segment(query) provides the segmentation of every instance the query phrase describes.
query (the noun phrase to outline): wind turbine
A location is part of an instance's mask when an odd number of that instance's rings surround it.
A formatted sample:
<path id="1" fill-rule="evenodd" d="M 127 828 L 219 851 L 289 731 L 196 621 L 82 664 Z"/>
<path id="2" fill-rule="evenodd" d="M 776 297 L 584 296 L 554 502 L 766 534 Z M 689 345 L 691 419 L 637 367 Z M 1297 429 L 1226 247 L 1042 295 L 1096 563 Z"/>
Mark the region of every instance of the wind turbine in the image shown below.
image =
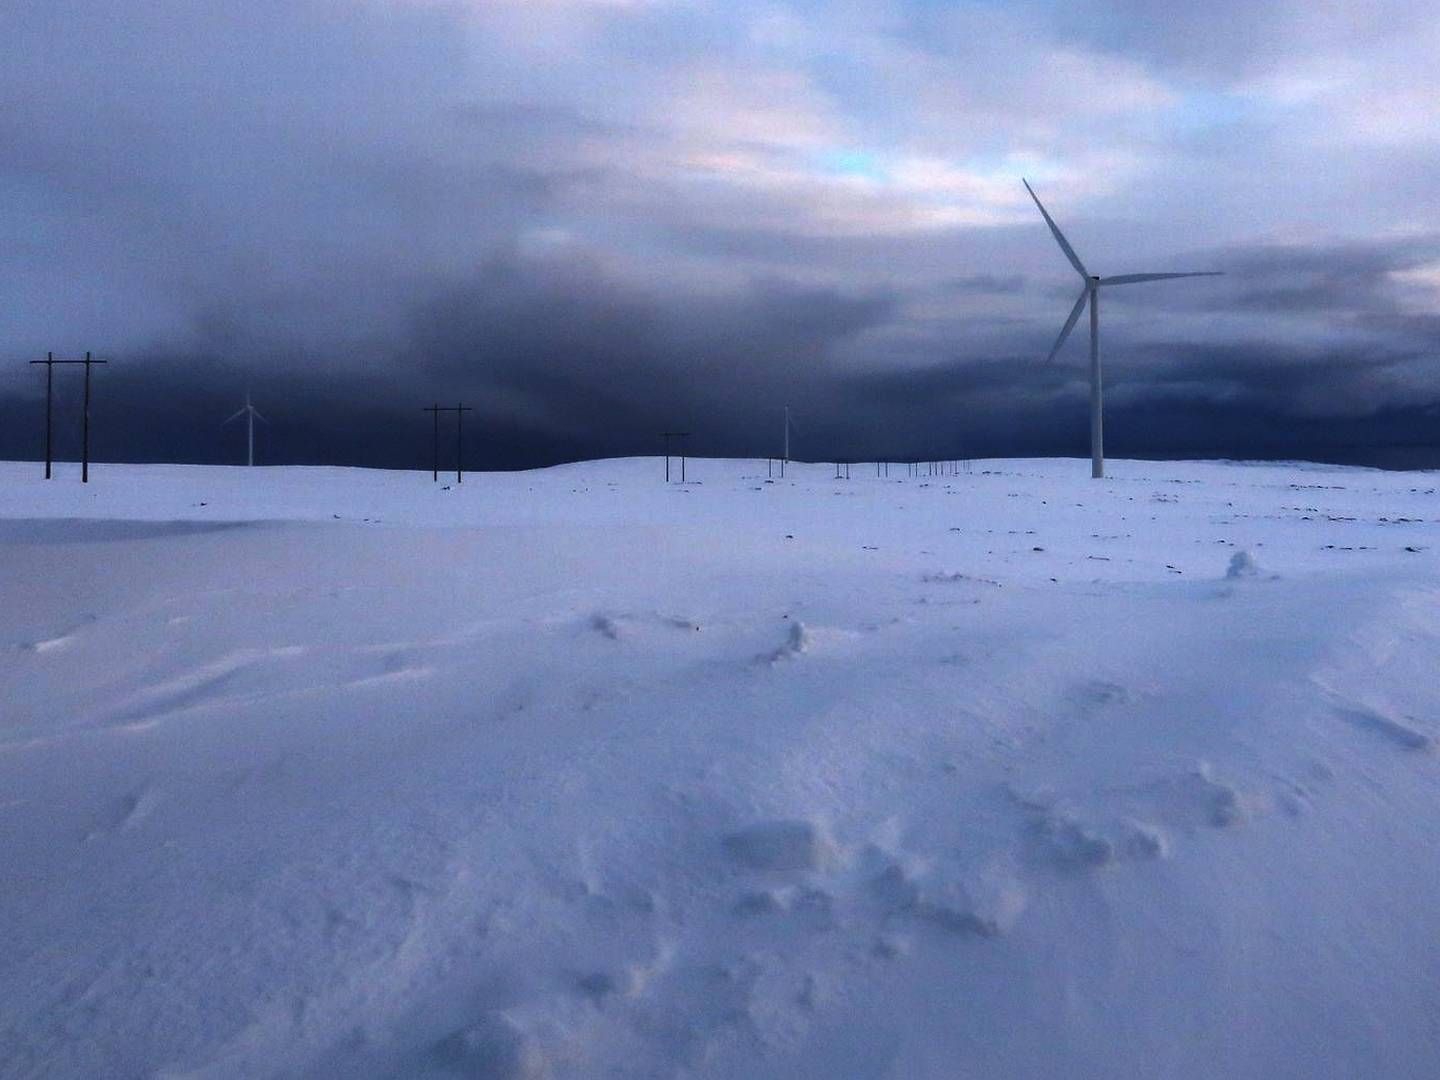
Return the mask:
<path id="1" fill-rule="evenodd" d="M 784 426 L 783 455 L 781 461 L 781 477 L 784 477 L 786 468 L 790 462 L 790 440 L 791 434 L 795 429 L 791 417 L 790 406 L 784 405 Z"/>
<path id="2" fill-rule="evenodd" d="M 243 416 L 247 416 L 248 442 L 247 465 L 254 466 L 254 423 L 257 418 L 263 423 L 268 425 L 268 421 L 256 410 L 251 402 L 250 393 L 247 388 L 246 404 L 234 414 L 221 424 L 223 426 Z"/>
<path id="3" fill-rule="evenodd" d="M 1105 287 L 1181 278 L 1205 276 L 1223 276 L 1218 272 L 1149 273 L 1119 275 L 1105 278 L 1090 274 L 1028 183 L 1022 177 L 1022 182 L 1040 211 L 1059 246 L 1084 282 L 1084 286 L 1047 359 L 1052 361 L 1068 337 L 1088 302 L 1090 317 L 1091 444 L 1093 478 L 1102 478 L 1104 474 L 1103 431 L 1103 400 L 1099 338 L 1098 298 L 1100 288 Z"/>

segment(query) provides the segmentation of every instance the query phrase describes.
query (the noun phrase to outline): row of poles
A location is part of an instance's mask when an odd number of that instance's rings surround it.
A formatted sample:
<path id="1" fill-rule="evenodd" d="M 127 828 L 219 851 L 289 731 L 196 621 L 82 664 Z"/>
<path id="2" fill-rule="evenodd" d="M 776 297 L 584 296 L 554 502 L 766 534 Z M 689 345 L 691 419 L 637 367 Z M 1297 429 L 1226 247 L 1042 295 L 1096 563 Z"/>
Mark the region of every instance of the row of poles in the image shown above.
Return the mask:
<path id="1" fill-rule="evenodd" d="M 88 351 L 83 358 L 58 358 L 48 351 L 46 358 L 29 361 L 33 365 L 46 365 L 45 434 L 45 479 L 50 480 L 54 475 L 53 440 L 54 426 L 54 369 L 56 365 L 82 365 L 84 369 L 84 386 L 82 416 L 82 483 L 89 483 L 89 441 L 91 410 L 91 367 L 107 364 L 108 360 L 95 357 Z M 442 406 L 437 403 L 422 410 L 433 414 L 432 476 L 437 482 L 439 477 L 439 422 L 441 412 L 456 413 L 456 482 L 462 482 L 463 414 L 474 409 L 459 403 L 453 406 Z M 253 423 L 257 413 L 247 394 L 246 406 L 229 419 L 235 419 L 248 412 L 250 421 L 247 464 L 254 465 L 254 446 Z"/>
<path id="2" fill-rule="evenodd" d="M 82 483 L 88 483 L 90 412 L 91 398 L 91 367 L 109 363 L 87 352 L 83 358 L 56 358 L 51 352 L 42 360 L 31 360 L 32 365 L 46 365 L 45 479 L 53 479 L 53 386 L 55 365 L 82 365 L 84 369 L 84 389 L 82 419 Z M 441 413 L 454 413 L 456 418 L 456 483 L 463 483 L 463 416 L 474 409 L 461 403 L 443 406 L 437 402 L 421 410 L 432 414 L 432 481 L 439 482 L 440 419 Z M 669 483 L 672 477 L 672 458 L 678 457 L 679 483 L 685 483 L 689 432 L 665 431 L 660 434 L 664 441 L 665 481 Z M 962 467 L 968 473 L 970 463 L 957 461 L 906 462 L 909 476 L 958 475 Z M 784 454 L 778 461 L 779 475 L 783 480 L 789 460 L 791 421 L 788 405 L 785 410 Z M 246 406 L 230 418 L 235 419 L 247 411 L 251 414 L 248 464 L 253 465 L 253 420 L 256 413 L 247 395 Z M 850 479 L 850 462 L 836 461 L 835 479 Z M 888 477 L 890 462 L 876 461 L 876 477 Z M 773 478 L 777 459 L 771 458 L 767 460 L 767 476 Z"/>
<path id="3" fill-rule="evenodd" d="M 908 461 L 899 463 L 906 466 L 908 476 L 912 478 L 927 477 L 954 476 L 971 473 L 973 463 L 969 460 L 956 459 L 935 461 Z M 849 480 L 851 466 L 856 463 L 852 461 L 835 461 L 835 480 Z M 891 462 L 887 460 L 876 460 L 874 464 L 876 478 L 889 478 Z"/>
<path id="4" fill-rule="evenodd" d="M 432 480 L 439 480 L 439 446 L 440 442 L 439 419 L 441 413 L 452 412 L 456 414 L 456 483 L 463 482 L 462 445 L 463 414 L 474 409 L 459 403 L 453 406 L 442 406 L 437 403 L 422 409 L 433 416 L 432 455 Z M 664 477 L 667 484 L 677 475 L 679 483 L 686 483 L 689 431 L 665 431 L 660 433 L 664 446 Z M 970 472 L 971 461 L 947 460 L 905 462 L 909 477 L 956 475 Z M 778 468 L 779 477 L 783 480 L 789 460 L 789 426 L 787 409 L 785 457 L 767 459 L 767 477 L 773 479 Z M 851 461 L 836 461 L 834 479 L 850 479 Z M 891 461 L 875 461 L 876 478 L 888 478 Z M 672 462 L 678 462 L 678 469 L 672 467 Z"/>

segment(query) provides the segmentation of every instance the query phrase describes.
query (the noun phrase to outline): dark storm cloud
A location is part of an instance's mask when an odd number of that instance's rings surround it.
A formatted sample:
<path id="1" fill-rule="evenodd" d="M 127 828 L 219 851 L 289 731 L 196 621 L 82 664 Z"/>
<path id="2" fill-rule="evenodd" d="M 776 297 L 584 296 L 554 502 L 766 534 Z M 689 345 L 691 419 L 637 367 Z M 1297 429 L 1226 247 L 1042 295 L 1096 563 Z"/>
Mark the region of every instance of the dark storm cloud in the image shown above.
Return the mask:
<path id="1" fill-rule="evenodd" d="M 691 295 L 676 289 L 649 295 L 608 282 L 596 267 L 538 264 L 509 260 L 488 265 L 473 281 L 427 304 L 417 315 L 408 349 L 417 369 L 427 370 L 434 381 L 471 386 L 489 402 L 478 407 L 498 422 L 522 420 L 537 430 L 576 435 L 609 453 L 651 449 L 654 431 L 682 422 L 739 452 L 756 435 L 759 411 L 785 393 L 825 387 L 824 358 L 835 345 L 892 317 L 895 301 L 888 295 L 848 295 L 826 288 L 802 288 L 780 281 L 756 281 L 743 291 L 717 298 Z"/>
<path id="2" fill-rule="evenodd" d="M 1053 365 L 1040 364 L 1078 287 L 1017 181 L 1027 172 L 1097 267 L 1225 269 L 1227 278 L 1106 294 L 1115 451 L 1324 455 L 1329 447 L 1377 444 L 1389 419 L 1403 442 L 1437 401 L 1440 306 L 1432 101 L 1424 59 L 1435 32 L 1420 5 L 1222 4 L 1199 14 L 1155 2 L 959 5 L 910 0 L 693 5 L 657 0 L 261 0 L 246 4 L 57 0 L 6 7 L 0 51 L 1 338 L 11 366 L 0 385 L 0 455 L 34 456 L 40 377 L 19 362 L 48 350 L 105 352 L 115 362 L 97 380 L 97 452 L 111 458 L 217 460 L 236 453 L 232 431 L 216 431 L 250 385 L 275 428 L 263 434 L 266 459 L 415 466 L 429 454 L 421 404 L 461 397 L 476 407 L 476 458 L 505 466 L 654 449 L 656 430 L 683 423 L 704 453 L 773 451 L 780 407 L 792 404 L 814 457 L 1083 452 L 1086 396 L 1081 333 Z"/>
<path id="3" fill-rule="evenodd" d="M 1234 248 L 1208 256 L 1212 262 L 1226 267 L 1227 288 L 1209 295 L 1214 305 L 1260 311 L 1341 317 L 1362 313 L 1374 316 L 1388 316 L 1404 311 L 1408 288 L 1402 276 L 1440 261 L 1440 235 L 1331 245 L 1269 245 L 1257 248 Z"/>
<path id="4" fill-rule="evenodd" d="M 58 338 L 69 349 L 85 340 L 132 348 L 149 334 L 179 343 L 218 322 L 239 322 L 260 341 L 340 335 L 350 340 L 383 326 L 412 282 L 468 264 L 472 252 L 506 240 L 547 196 L 547 180 L 520 160 L 494 160 L 486 150 L 495 123 L 449 111 L 462 50 L 452 27 L 435 15 L 402 7 L 379 9 L 275 0 L 229 7 L 172 2 L 121 5 L 65 0 L 25 7 L 6 23 L 3 130 L 8 150 L 0 180 L 21 206 L 13 227 L 30 241 L 26 258 L 6 261 L 5 278 L 29 295 L 6 337 L 34 348 Z"/>

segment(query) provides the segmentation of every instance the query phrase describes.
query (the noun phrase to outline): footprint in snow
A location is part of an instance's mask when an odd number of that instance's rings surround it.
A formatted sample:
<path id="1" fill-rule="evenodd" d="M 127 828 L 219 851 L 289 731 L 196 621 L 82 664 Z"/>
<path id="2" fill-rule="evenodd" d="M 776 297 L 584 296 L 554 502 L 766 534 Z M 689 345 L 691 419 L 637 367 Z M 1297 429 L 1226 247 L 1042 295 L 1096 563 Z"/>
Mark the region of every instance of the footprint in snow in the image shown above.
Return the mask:
<path id="1" fill-rule="evenodd" d="M 1191 829 L 1202 827 L 1226 829 L 1240 826 L 1265 805 L 1265 800 L 1253 794 L 1244 792 L 1228 782 L 1217 777 L 1209 764 L 1202 761 L 1192 770 L 1162 778 L 1130 789 L 1132 794 L 1140 796 L 1149 811 L 1176 828 Z"/>
<path id="2" fill-rule="evenodd" d="M 869 881 L 870 898 L 878 905 L 887 924 L 898 918 L 910 918 L 953 933 L 995 938 L 1011 930 L 1028 905 L 1028 894 L 1003 859 L 977 867 L 963 867 L 948 861 L 886 859 L 886 866 Z"/>
<path id="3" fill-rule="evenodd" d="M 139 827 L 151 814 L 162 799 L 160 789 L 147 785 L 122 797 L 113 805 L 108 813 L 108 822 L 104 827 L 93 830 L 85 836 L 87 841 L 94 841 L 116 833 L 127 832 Z"/>
<path id="4" fill-rule="evenodd" d="M 836 897 L 824 888 L 787 886 L 781 888 L 756 890 L 741 896 L 732 909 L 735 915 L 748 919 L 784 915 L 796 920 L 803 927 L 813 931 L 833 930 L 837 924 L 835 911 Z"/>
<path id="5" fill-rule="evenodd" d="M 1080 871 L 1096 869 L 1113 863 L 1116 858 L 1116 847 L 1107 837 L 1068 814 L 1051 812 L 1033 819 L 1032 826 L 1043 856 L 1052 864 L 1063 870 Z"/>
<path id="6" fill-rule="evenodd" d="M 803 820 L 774 820 L 755 824 L 726 835 L 723 840 L 724 848 L 732 859 L 752 869 L 774 871 L 799 871 L 824 869 L 834 861 L 837 850 L 821 828 L 812 822 Z"/>
<path id="7" fill-rule="evenodd" d="M 518 1024 L 503 1013 L 496 1012 L 484 1015 L 476 1023 L 447 1035 L 433 1046 L 429 1063 L 444 1075 L 485 1080 L 537 1080 L 548 1075 L 549 1070 L 539 1047 Z"/>
<path id="8" fill-rule="evenodd" d="M 614 619 L 601 613 L 596 613 L 590 620 L 590 628 L 610 640 L 619 640 L 621 633 L 620 627 Z"/>
<path id="9" fill-rule="evenodd" d="M 1143 861 L 1168 857 L 1170 849 L 1168 834 L 1158 825 L 1135 818 L 1123 817 L 1100 824 L 1061 807 L 1056 796 L 1050 792 L 1026 793 L 1012 788 L 1009 795 L 1029 813 L 1029 831 L 1033 846 L 1032 854 L 1040 861 L 1062 871 L 1073 872 L 1091 871 L 1122 861 Z"/>
<path id="10" fill-rule="evenodd" d="M 1072 693 L 1082 708 L 1088 709 L 1127 705 L 1134 702 L 1135 696 L 1128 688 L 1123 685 L 1103 680 L 1095 680 L 1081 683 Z"/>
<path id="11" fill-rule="evenodd" d="M 1405 722 L 1379 712 L 1364 708 L 1348 708 L 1342 714 L 1345 719 L 1359 728 L 1379 735 L 1404 750 L 1429 752 L 1435 749 L 1434 738 Z"/>

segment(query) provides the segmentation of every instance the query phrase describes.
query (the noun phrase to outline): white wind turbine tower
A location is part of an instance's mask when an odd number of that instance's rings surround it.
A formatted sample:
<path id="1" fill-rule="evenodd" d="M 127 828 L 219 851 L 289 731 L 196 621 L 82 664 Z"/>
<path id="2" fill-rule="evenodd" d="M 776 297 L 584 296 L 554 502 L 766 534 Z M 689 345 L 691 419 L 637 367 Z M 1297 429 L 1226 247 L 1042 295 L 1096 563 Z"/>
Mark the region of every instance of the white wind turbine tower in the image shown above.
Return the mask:
<path id="1" fill-rule="evenodd" d="M 1090 314 L 1091 443 L 1092 457 L 1092 477 L 1101 478 L 1104 474 L 1103 434 L 1103 401 L 1099 339 L 1098 301 L 1100 288 L 1105 287 L 1179 278 L 1222 275 L 1217 272 L 1149 273 L 1119 275 L 1105 278 L 1090 274 L 1024 178 L 1022 182 L 1039 209 L 1055 239 L 1069 261 L 1084 281 L 1084 287 L 1047 358 L 1051 361 L 1067 339 L 1088 301 Z"/>
<path id="2" fill-rule="evenodd" d="M 784 412 L 783 455 L 781 461 L 781 476 L 784 477 L 786 468 L 790 462 L 790 438 L 794 427 L 791 417 L 791 411 L 790 406 L 784 405 Z"/>
<path id="3" fill-rule="evenodd" d="M 254 423 L 257 418 L 264 424 L 270 423 L 254 407 L 251 401 L 250 393 L 247 388 L 246 404 L 234 414 L 221 424 L 223 426 L 243 416 L 247 416 L 248 440 L 247 465 L 254 466 Z"/>

